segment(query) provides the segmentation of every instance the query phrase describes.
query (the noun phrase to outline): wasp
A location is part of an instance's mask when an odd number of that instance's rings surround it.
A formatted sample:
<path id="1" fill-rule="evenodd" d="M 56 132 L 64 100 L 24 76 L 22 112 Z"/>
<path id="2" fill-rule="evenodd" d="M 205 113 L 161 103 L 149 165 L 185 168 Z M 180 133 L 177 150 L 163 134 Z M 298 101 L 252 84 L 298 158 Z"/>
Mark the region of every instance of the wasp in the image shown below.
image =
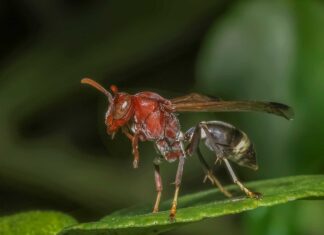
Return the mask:
<path id="1" fill-rule="evenodd" d="M 107 134 L 113 137 L 120 130 L 131 141 L 133 157 L 133 167 L 138 168 L 139 161 L 140 157 L 138 147 L 139 141 L 153 141 L 159 155 L 153 159 L 155 184 L 157 193 L 153 209 L 154 213 L 158 212 L 163 188 L 160 172 L 160 165 L 163 161 L 172 162 L 178 160 L 178 166 L 174 183 L 175 189 L 170 211 L 170 220 L 174 221 L 176 214 L 178 198 L 186 156 L 195 154 L 196 152 L 206 175 L 205 179 L 209 179 L 211 183 L 217 186 L 226 196 L 231 197 L 231 193 L 224 188 L 213 173 L 213 169 L 209 166 L 202 155 L 199 146 L 199 141 L 204 140 L 206 145 L 216 156 L 216 162 L 224 162 L 233 180 L 248 197 L 257 199 L 261 197 L 260 193 L 250 191 L 237 178 L 228 160 L 235 162 L 239 165 L 251 168 L 255 170 L 258 168 L 254 149 L 253 145 L 246 134 L 242 131 L 231 125 L 220 121 L 211 121 L 201 122 L 184 133 L 180 130 L 180 124 L 176 112 L 205 112 L 254 111 L 265 112 L 283 117 L 290 120 L 293 116 L 293 110 L 288 106 L 280 103 L 255 101 L 225 101 L 196 93 L 193 93 L 172 99 L 167 99 L 154 92 L 145 91 L 134 94 L 129 94 L 125 92 L 120 92 L 115 85 L 110 86 L 111 92 L 107 90 L 98 83 L 89 78 L 83 78 L 81 83 L 90 85 L 98 90 L 106 96 L 108 100 L 108 109 L 105 115 L 105 122 L 107 129 Z"/>

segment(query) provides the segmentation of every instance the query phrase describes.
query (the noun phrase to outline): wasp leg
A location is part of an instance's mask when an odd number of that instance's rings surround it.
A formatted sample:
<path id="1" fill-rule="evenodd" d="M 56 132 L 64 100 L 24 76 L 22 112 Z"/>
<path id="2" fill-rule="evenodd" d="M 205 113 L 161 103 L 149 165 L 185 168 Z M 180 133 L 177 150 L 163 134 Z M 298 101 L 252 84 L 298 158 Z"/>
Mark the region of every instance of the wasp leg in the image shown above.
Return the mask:
<path id="1" fill-rule="evenodd" d="M 222 185 L 213 173 L 212 169 L 209 166 L 203 157 L 203 156 L 198 146 L 197 150 L 197 154 L 202 167 L 206 175 L 206 177 L 210 180 L 213 185 L 217 186 L 222 193 L 227 197 L 232 197 L 232 194 L 223 187 Z"/>
<path id="2" fill-rule="evenodd" d="M 239 181 L 234 172 L 229 162 L 225 157 L 224 159 L 223 159 L 230 174 L 232 178 L 234 183 L 238 185 L 242 191 L 244 191 L 247 196 L 251 198 L 258 199 L 260 199 L 262 196 L 262 194 L 257 192 L 253 192 L 251 191 L 247 188 Z"/>
<path id="3" fill-rule="evenodd" d="M 128 129 L 124 128 L 122 130 L 125 135 L 129 138 L 132 144 L 132 152 L 134 156 L 133 164 L 133 168 L 138 168 L 139 157 L 138 144 L 138 138 L 139 138 L 137 133 L 136 133 L 133 135 L 130 134 Z"/>
<path id="4" fill-rule="evenodd" d="M 200 123 L 201 128 L 203 128 L 206 134 L 206 139 L 207 137 L 210 141 L 209 142 L 215 153 L 218 159 L 223 160 L 225 163 L 228 170 L 229 171 L 234 183 L 238 185 L 242 191 L 244 191 L 247 196 L 251 198 L 260 199 L 262 196 L 262 194 L 257 192 L 253 192 L 248 189 L 239 181 L 234 172 L 229 162 L 224 155 L 223 151 L 221 149 L 213 140 L 213 138 L 210 133 L 205 123 Z"/>
<path id="5" fill-rule="evenodd" d="M 178 167 L 176 175 L 175 184 L 175 190 L 174 197 L 172 203 L 172 205 L 170 211 L 170 220 L 173 222 L 175 219 L 177 204 L 179 191 L 181 183 L 183 171 L 183 167 L 185 162 L 185 156 L 181 156 L 179 159 Z"/>
<path id="6" fill-rule="evenodd" d="M 190 142 L 189 143 L 189 144 L 186 149 L 187 154 L 191 156 L 196 150 L 199 146 L 199 144 L 201 137 L 201 130 L 199 125 L 198 124 L 195 128 L 194 132 L 191 139 L 189 140 L 185 140 Z"/>
<path id="7" fill-rule="evenodd" d="M 162 179 L 160 173 L 160 169 L 159 165 L 160 161 L 158 162 L 154 161 L 154 170 L 155 184 L 157 193 L 156 200 L 154 206 L 153 213 L 155 213 L 159 211 L 159 206 L 162 192 L 163 188 L 162 183 Z"/>
<path id="8" fill-rule="evenodd" d="M 138 144 L 138 134 L 135 134 L 132 139 L 132 146 L 134 157 L 133 164 L 133 168 L 138 168 L 139 157 Z"/>
<path id="9" fill-rule="evenodd" d="M 219 189 L 225 196 L 230 197 L 232 196 L 230 192 L 229 192 L 224 188 L 216 177 L 213 173 L 213 171 L 209 166 L 203 157 L 199 147 L 199 144 L 201 136 L 201 132 L 202 124 L 198 124 L 192 137 L 190 143 L 187 148 L 187 152 L 190 156 L 195 151 L 196 151 L 200 162 L 203 169 L 206 175 L 204 181 L 208 179 L 212 182 L 211 183 L 218 187 Z"/>
<path id="10" fill-rule="evenodd" d="M 204 122 L 201 122 L 198 126 L 203 129 L 206 135 L 206 137 L 209 141 L 209 143 L 213 149 L 217 157 L 221 159 L 224 157 L 224 154 L 222 150 L 218 145 L 219 144 L 216 144 L 207 126 Z"/>

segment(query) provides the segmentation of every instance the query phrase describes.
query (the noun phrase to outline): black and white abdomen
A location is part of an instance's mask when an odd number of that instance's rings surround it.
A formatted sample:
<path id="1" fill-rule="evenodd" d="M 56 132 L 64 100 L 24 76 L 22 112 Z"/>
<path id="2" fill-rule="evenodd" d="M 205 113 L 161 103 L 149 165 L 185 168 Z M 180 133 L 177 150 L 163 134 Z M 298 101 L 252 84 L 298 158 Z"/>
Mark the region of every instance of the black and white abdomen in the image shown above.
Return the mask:
<path id="1" fill-rule="evenodd" d="M 198 124 L 197 127 L 194 127 L 188 130 L 185 135 L 185 138 L 190 141 L 198 127 L 200 130 L 200 139 L 205 141 L 205 145 L 219 157 L 224 157 L 242 166 L 250 168 L 255 170 L 258 169 L 255 152 L 253 145 L 247 135 L 242 131 L 230 124 L 220 121 L 206 121 Z M 217 147 L 216 152 L 213 146 Z M 208 133 L 205 132 L 208 131 Z"/>

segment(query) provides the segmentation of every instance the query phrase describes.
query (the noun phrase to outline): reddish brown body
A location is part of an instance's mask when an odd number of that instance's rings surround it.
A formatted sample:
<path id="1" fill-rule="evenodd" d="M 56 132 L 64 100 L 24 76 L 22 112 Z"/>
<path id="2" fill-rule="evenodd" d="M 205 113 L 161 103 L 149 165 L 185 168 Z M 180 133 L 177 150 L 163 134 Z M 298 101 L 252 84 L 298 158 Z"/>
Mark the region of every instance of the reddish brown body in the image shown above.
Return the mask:
<path id="1" fill-rule="evenodd" d="M 125 134 L 133 141 L 135 137 L 143 141 L 154 141 L 156 146 L 160 153 L 166 160 L 171 161 L 175 160 L 184 154 L 180 138 L 181 134 L 179 122 L 173 111 L 171 102 L 157 94 L 152 92 L 142 92 L 132 95 L 125 93 L 116 93 L 114 100 L 113 98 L 114 105 L 111 105 L 108 110 L 106 116 L 107 134 L 113 134 L 122 128 Z M 136 154 L 136 149 L 134 151 Z"/>
<path id="2" fill-rule="evenodd" d="M 181 137 L 180 124 L 172 109 L 172 105 L 170 101 L 153 92 L 142 92 L 134 95 L 130 95 L 125 93 L 119 94 L 115 97 L 114 102 L 116 109 L 112 109 L 108 110 L 106 119 L 107 121 L 108 133 L 116 132 L 121 127 L 123 129 L 127 121 L 128 129 L 123 131 L 127 133 L 131 132 L 133 136 L 129 138 L 138 138 L 142 141 L 154 141 L 159 153 L 168 161 L 173 161 L 182 156 L 184 156 L 184 152 L 179 137 Z M 123 105 L 130 108 L 124 115 L 116 115 L 116 111 L 118 111 L 119 104 Z"/>
<path id="3" fill-rule="evenodd" d="M 169 161 L 173 161 L 180 157 L 185 155 L 182 147 L 180 138 L 181 136 L 180 126 L 179 122 L 172 109 L 171 102 L 155 93 L 149 92 L 142 92 L 133 96 L 134 108 L 135 109 L 133 129 L 134 132 L 139 134 L 140 140 L 144 141 L 148 140 L 150 141 L 154 141 L 159 152 L 163 155 L 165 159 Z"/>
<path id="4" fill-rule="evenodd" d="M 114 96 L 99 84 L 92 80 L 87 78 L 80 81 L 94 87 L 106 95 L 109 102 L 108 110 L 105 117 L 105 123 L 107 127 L 107 133 L 113 136 L 121 128 L 123 133 L 131 140 L 134 158 L 133 167 L 137 169 L 139 159 L 138 144 L 138 140 L 145 141 L 151 141 L 155 142 L 156 147 L 159 153 L 169 162 L 179 159 L 179 163 L 175 183 L 176 189 L 170 212 L 170 217 L 172 221 L 175 217 L 177 201 L 182 175 L 185 156 L 182 140 L 182 134 L 180 130 L 180 125 L 178 120 L 174 113 L 174 109 L 170 100 L 168 100 L 153 92 L 142 92 L 132 95 L 118 91 L 117 87 L 110 86 Z M 162 180 L 160 174 L 159 165 L 162 160 L 159 159 L 154 161 L 155 179 L 157 196 L 153 211 L 158 212 L 162 189 Z"/>

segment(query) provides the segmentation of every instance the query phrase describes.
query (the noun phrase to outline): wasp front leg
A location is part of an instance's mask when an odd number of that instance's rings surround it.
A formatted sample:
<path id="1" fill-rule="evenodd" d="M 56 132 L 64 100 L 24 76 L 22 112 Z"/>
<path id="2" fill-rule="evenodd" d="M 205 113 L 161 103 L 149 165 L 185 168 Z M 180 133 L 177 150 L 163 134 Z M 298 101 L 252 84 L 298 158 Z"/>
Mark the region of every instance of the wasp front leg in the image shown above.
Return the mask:
<path id="1" fill-rule="evenodd" d="M 132 146 L 132 152 L 134 156 L 133 164 L 133 168 L 138 168 L 139 156 L 138 145 L 138 141 L 139 137 L 138 133 L 136 133 L 133 135 L 130 134 L 128 129 L 127 128 L 123 128 L 122 130 L 125 135 L 131 140 Z"/>

